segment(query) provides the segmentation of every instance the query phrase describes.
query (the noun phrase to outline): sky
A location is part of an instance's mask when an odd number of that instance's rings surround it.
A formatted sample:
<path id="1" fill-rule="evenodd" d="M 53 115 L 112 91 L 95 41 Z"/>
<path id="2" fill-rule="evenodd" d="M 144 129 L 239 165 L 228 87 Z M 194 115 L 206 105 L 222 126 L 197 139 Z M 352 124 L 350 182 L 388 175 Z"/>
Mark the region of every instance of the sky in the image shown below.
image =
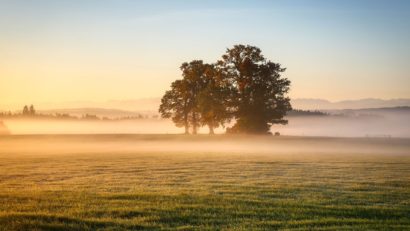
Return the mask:
<path id="1" fill-rule="evenodd" d="M 257 1 L 153 0 L 148 1 L 102 0 L 38 0 L 34 1 L 0 0 L 0 109 L 17 108 L 24 104 L 35 104 L 47 102 L 60 102 L 124 100 L 161 97 L 174 80 L 181 77 L 179 66 L 184 62 L 199 59 L 212 63 L 219 59 L 226 50 L 236 44 L 250 44 L 260 48 L 266 58 L 287 68 L 283 76 L 291 80 L 290 98 L 320 98 L 333 101 L 366 98 L 410 98 L 410 64 L 410 0 L 299 0 Z"/>

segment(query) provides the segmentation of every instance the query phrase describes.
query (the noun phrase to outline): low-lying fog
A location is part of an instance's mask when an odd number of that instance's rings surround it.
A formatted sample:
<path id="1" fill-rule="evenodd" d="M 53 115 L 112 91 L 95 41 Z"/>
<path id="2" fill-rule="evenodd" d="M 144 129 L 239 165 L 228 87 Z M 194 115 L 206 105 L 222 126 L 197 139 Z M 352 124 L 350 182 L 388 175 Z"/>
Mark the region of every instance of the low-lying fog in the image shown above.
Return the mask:
<path id="1" fill-rule="evenodd" d="M 305 157 L 334 159 L 340 157 L 345 158 L 349 156 L 357 158 L 365 157 L 369 155 L 409 156 L 410 144 L 409 139 L 405 138 L 339 138 L 317 137 L 282 137 L 242 135 L 210 136 L 202 135 L 194 136 L 172 135 L 119 135 L 112 134 L 108 135 L 36 135 L 4 136 L 0 141 L 0 160 L 4 157 L 17 157 L 28 156 L 85 154 L 112 155 L 144 154 L 156 153 L 163 155 L 180 155 L 196 153 L 197 155 L 216 154 L 232 154 L 237 155 L 252 154 L 291 158 Z"/>
<path id="2" fill-rule="evenodd" d="M 347 137 L 410 137 L 410 117 L 349 117 L 327 116 L 315 116 L 313 117 L 297 117 L 289 119 L 289 124 L 285 126 L 281 126 L 275 125 L 272 127 L 272 131 L 277 131 L 284 135 L 307 136 L 324 136 Z"/>
<path id="3" fill-rule="evenodd" d="M 170 120 L 143 119 L 139 120 L 106 121 L 98 120 L 47 120 L 43 119 L 39 120 L 31 119 L 12 119 L 3 121 L 12 134 L 156 134 L 179 133 L 183 132 L 183 129 L 175 127 Z"/>
<path id="4" fill-rule="evenodd" d="M 388 113 L 374 112 L 370 114 L 363 114 L 316 116 L 292 116 L 288 118 L 290 124 L 286 125 L 274 125 L 271 130 L 273 132 L 280 132 L 281 135 L 298 136 L 324 136 L 347 137 L 410 137 L 410 113 L 407 111 L 403 113 L 399 112 Z M 117 121 L 106 121 L 98 120 L 94 121 L 80 120 L 69 120 L 23 119 L 4 119 L 3 123 L 12 134 L 168 134 L 183 133 L 183 128 L 176 128 L 170 120 L 154 119 L 127 120 Z M 208 128 L 204 127 L 200 129 L 200 133 L 208 133 Z M 224 128 L 218 128 L 215 133 L 224 133 Z"/>

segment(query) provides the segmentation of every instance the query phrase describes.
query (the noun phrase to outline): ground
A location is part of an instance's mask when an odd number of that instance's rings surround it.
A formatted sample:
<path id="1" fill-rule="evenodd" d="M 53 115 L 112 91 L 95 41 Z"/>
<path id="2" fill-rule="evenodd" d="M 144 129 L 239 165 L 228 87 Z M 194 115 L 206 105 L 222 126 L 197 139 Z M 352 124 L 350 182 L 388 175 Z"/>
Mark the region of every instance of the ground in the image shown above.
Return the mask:
<path id="1" fill-rule="evenodd" d="M 44 136 L 29 135 L 25 136 L 0 136 L 0 230 L 122 230 L 126 229 L 163 230 L 389 230 L 410 230 L 410 140 L 389 138 L 322 138 L 288 137 L 203 136 L 191 137 L 167 135 L 98 135 Z"/>

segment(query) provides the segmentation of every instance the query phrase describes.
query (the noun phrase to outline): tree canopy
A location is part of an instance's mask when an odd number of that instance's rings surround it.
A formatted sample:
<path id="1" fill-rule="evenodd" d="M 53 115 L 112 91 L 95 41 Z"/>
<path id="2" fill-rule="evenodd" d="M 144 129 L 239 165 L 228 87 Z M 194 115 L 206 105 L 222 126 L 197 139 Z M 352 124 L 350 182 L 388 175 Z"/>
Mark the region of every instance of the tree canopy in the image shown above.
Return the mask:
<path id="1" fill-rule="evenodd" d="M 189 133 L 190 129 L 192 133 L 196 135 L 198 126 L 208 126 L 210 133 L 214 134 L 214 128 L 224 125 L 233 119 L 236 123 L 226 132 L 235 133 L 268 133 L 272 124 L 284 124 L 288 122 L 283 118 L 291 108 L 290 100 L 287 96 L 291 82 L 287 79 L 280 76 L 285 70 L 280 64 L 269 61 L 262 54 L 259 48 L 247 45 L 236 45 L 232 48 L 227 50 L 220 60 L 213 64 L 207 64 L 200 60 L 195 60 L 181 65 L 182 79 L 174 81 L 171 85 L 171 90 L 166 91 L 161 101 L 159 111 L 164 118 L 171 118 L 176 125 L 180 127 L 185 126 L 185 133 Z"/>
<path id="2" fill-rule="evenodd" d="M 281 73 L 287 69 L 282 68 L 280 64 L 269 61 L 262 55 L 259 48 L 253 46 L 236 45 L 232 49 L 228 49 L 226 53 L 222 56 L 222 60 L 218 61 L 218 65 L 224 76 L 231 85 L 232 91 L 232 98 L 234 107 L 233 112 L 236 122 L 234 126 L 227 131 L 237 133 L 265 133 L 269 131 L 272 124 L 285 124 L 288 122 L 283 119 L 287 111 L 291 110 L 290 99 L 285 95 L 289 92 L 290 80 L 281 77 Z"/>

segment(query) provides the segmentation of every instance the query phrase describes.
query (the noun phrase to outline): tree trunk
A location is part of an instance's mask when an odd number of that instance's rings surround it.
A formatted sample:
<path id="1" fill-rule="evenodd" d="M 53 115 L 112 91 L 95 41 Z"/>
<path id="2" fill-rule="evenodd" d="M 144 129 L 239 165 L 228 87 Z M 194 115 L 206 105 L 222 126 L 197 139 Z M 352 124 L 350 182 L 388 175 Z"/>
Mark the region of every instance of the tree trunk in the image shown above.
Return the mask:
<path id="1" fill-rule="evenodd" d="M 210 135 L 214 135 L 214 129 L 213 124 L 209 124 L 208 127 L 209 125 L 209 133 Z"/>
<path id="2" fill-rule="evenodd" d="M 192 125 L 193 127 L 192 134 L 195 135 L 197 134 L 197 127 L 196 114 L 197 113 L 193 112 L 192 119 L 193 124 Z"/>
<path id="3" fill-rule="evenodd" d="M 188 118 L 188 114 L 186 113 L 184 117 L 185 117 L 184 120 L 185 134 L 188 135 L 189 133 L 189 127 Z"/>
<path id="4" fill-rule="evenodd" d="M 189 128 L 187 124 L 185 124 L 185 134 L 188 135 L 189 133 Z"/>

